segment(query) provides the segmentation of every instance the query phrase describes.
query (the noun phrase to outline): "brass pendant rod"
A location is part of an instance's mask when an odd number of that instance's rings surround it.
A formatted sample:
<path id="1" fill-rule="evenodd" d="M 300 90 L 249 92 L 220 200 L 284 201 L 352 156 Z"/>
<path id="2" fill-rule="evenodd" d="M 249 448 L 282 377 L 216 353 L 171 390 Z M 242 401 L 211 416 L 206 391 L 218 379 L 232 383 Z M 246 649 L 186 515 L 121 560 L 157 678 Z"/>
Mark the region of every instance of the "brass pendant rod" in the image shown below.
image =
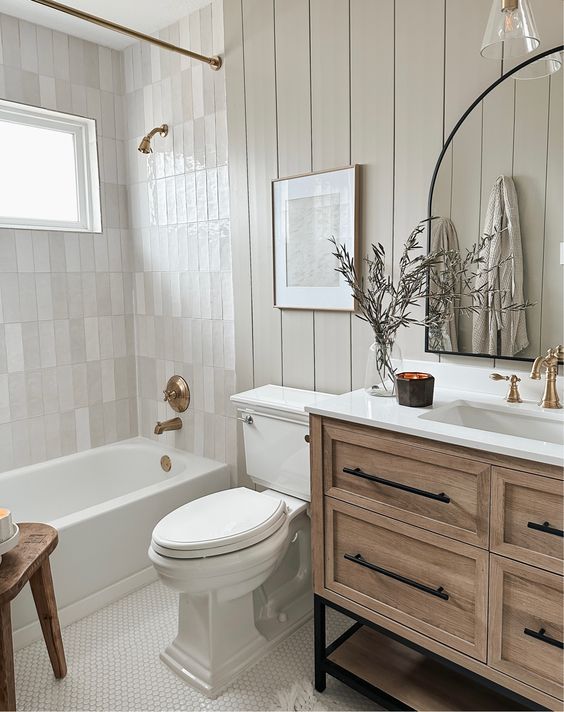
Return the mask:
<path id="1" fill-rule="evenodd" d="M 69 6 L 60 3 L 53 0 L 31 0 L 36 3 L 67 14 L 77 18 L 120 33 L 131 37 L 137 40 L 144 41 L 155 45 L 159 47 L 205 63 L 215 70 L 219 70 L 222 65 L 222 59 L 218 56 L 214 56 L 210 57 L 185 49 L 151 36 Z"/>

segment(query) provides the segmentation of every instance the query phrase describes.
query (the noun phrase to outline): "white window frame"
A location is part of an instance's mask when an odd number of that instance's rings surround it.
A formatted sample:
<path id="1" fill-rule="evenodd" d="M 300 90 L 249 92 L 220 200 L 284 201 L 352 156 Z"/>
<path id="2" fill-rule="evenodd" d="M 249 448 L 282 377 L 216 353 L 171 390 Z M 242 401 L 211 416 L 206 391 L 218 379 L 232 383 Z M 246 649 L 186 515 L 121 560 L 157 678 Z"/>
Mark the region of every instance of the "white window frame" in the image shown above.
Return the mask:
<path id="1" fill-rule="evenodd" d="M 0 216 L 0 228 L 11 228 L 98 233 L 102 232 L 100 186 L 95 120 L 42 108 L 8 101 L 0 99 L 0 121 L 9 122 L 73 134 L 75 153 L 75 163 L 77 182 L 78 221 L 40 220 Z"/>

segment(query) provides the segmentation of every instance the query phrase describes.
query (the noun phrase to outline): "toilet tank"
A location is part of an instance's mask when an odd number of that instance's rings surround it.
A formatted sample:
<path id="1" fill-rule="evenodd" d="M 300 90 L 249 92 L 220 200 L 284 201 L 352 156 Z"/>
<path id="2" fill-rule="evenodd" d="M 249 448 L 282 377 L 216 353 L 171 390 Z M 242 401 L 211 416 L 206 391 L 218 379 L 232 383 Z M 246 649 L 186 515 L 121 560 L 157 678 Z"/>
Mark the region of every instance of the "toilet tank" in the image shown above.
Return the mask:
<path id="1" fill-rule="evenodd" d="M 230 398 L 237 406 L 238 416 L 242 421 L 247 472 L 254 483 L 308 501 L 310 500 L 310 476 L 309 447 L 306 437 L 309 433 L 309 417 L 304 408 L 313 405 L 330 396 L 329 394 L 272 385 L 268 385 L 234 395 Z"/>

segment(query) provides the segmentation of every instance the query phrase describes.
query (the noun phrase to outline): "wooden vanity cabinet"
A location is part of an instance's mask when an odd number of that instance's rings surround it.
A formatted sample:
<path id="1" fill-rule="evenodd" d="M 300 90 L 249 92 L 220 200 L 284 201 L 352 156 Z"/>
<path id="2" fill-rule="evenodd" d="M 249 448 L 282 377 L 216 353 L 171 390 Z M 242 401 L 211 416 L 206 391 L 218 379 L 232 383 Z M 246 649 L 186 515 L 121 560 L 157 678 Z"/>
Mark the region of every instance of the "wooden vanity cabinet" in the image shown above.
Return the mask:
<path id="1" fill-rule="evenodd" d="M 548 709 L 563 709 L 563 632 L 564 600 L 562 591 L 563 543 L 563 476 L 561 468 L 464 448 L 314 415 L 310 418 L 314 588 L 317 599 L 346 611 L 392 637 L 396 658 L 398 637 L 444 662 L 492 684 Z M 362 678 L 358 651 L 386 637 L 360 628 L 332 654 L 345 668 L 348 648 L 352 674 Z M 401 677 L 400 690 L 410 684 L 421 685 L 426 678 L 419 667 L 426 665 L 424 656 L 411 668 L 412 678 Z M 421 710 L 433 699 L 436 710 L 449 703 L 421 689 Z M 415 689 L 410 692 L 410 699 L 419 699 Z M 367 667 L 364 678 L 374 676 Z"/>

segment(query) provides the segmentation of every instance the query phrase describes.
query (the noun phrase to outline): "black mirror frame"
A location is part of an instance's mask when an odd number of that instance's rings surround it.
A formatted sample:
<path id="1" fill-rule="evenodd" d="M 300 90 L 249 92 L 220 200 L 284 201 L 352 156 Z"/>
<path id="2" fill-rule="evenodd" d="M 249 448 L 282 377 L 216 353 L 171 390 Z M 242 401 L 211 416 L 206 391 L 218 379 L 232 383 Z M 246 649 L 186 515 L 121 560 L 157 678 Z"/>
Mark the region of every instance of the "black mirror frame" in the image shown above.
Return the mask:
<path id="1" fill-rule="evenodd" d="M 531 57 L 502 75 L 472 102 L 457 122 L 443 145 L 434 169 L 431 181 L 428 200 L 427 250 L 430 251 L 431 246 L 432 208 L 433 195 L 439 171 L 443 160 L 458 131 L 471 113 L 494 89 L 507 79 L 522 69 L 538 60 L 550 55 L 564 52 L 564 44 L 544 51 Z M 480 354 L 464 352 L 444 351 L 429 349 L 429 330 L 425 327 L 425 352 L 430 353 L 457 356 L 471 356 L 477 358 L 491 358 L 513 361 L 531 362 L 535 359 L 529 357 L 505 356 L 494 356 L 487 354 Z M 429 300 L 426 299 L 426 317 L 429 312 Z M 558 71 L 564 71 L 563 67 Z"/>

